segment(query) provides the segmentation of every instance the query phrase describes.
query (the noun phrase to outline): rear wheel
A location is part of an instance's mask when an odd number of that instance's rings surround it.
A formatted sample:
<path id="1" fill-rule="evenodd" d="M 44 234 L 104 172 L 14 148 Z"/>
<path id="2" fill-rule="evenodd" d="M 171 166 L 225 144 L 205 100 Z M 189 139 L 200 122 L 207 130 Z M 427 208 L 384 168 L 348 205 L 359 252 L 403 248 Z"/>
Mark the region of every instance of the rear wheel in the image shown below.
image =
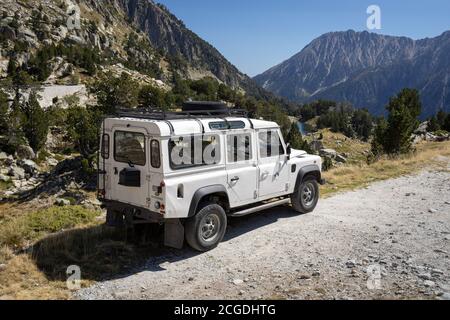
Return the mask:
<path id="1" fill-rule="evenodd" d="M 319 197 L 319 186 L 317 182 L 315 177 L 310 176 L 305 178 L 300 185 L 296 191 L 291 195 L 291 199 L 292 207 L 298 212 L 303 213 L 307 213 L 312 212 L 315 208 L 317 204 Z"/>
<path id="2" fill-rule="evenodd" d="M 213 203 L 215 204 L 208 204 L 201 208 L 195 216 L 188 219 L 185 226 L 186 240 L 193 249 L 204 252 L 215 248 L 222 240 L 225 234 L 227 223 L 227 218 L 224 210 L 220 205 Z"/>

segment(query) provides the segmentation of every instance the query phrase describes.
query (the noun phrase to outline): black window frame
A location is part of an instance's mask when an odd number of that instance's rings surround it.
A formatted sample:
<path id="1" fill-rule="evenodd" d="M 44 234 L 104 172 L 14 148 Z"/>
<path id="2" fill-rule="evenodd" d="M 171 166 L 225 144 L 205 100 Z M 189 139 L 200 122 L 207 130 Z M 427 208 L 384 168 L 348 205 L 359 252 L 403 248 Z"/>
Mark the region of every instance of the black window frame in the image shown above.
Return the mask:
<path id="1" fill-rule="evenodd" d="M 160 144 L 159 140 L 155 139 L 151 139 L 150 142 L 150 158 L 151 166 L 154 168 L 160 168 L 161 166 L 161 151 Z M 153 151 L 153 143 L 156 142 L 158 151 L 156 157 L 157 155 L 157 164 L 159 165 L 155 165 L 154 161 L 155 159 L 154 157 L 155 155 Z"/>
<path id="2" fill-rule="evenodd" d="M 268 130 L 266 134 L 266 140 L 265 144 L 266 148 L 266 155 L 262 156 L 261 152 L 260 137 L 259 135 L 263 133 L 262 131 L 258 132 L 258 149 L 259 155 L 261 159 L 269 158 L 284 155 L 286 155 L 286 150 L 281 137 L 282 137 L 280 132 L 278 131 L 280 130 Z M 279 154 L 277 155 L 272 155 L 270 146 L 271 136 L 274 131 L 278 136 L 279 144 Z"/>
<path id="3" fill-rule="evenodd" d="M 139 163 L 136 163 L 132 162 L 133 165 L 144 166 L 147 164 L 146 144 L 146 137 L 144 133 L 136 131 L 130 131 L 120 130 L 116 130 L 114 133 L 114 149 L 113 151 L 114 155 L 114 159 L 116 162 L 125 163 L 129 163 L 126 161 L 117 160 L 116 155 L 116 151 L 117 147 L 116 142 L 116 134 L 119 133 L 130 133 L 142 135 L 144 138 L 144 151 L 143 149 L 144 155 L 144 160 L 145 160 L 143 164 Z"/>
<path id="4" fill-rule="evenodd" d="M 234 132 L 226 135 L 226 151 L 227 163 L 232 164 L 240 163 L 242 162 L 254 160 L 252 136 L 251 133 L 247 132 L 238 132 L 234 133 Z M 235 148 L 237 144 L 237 136 L 241 135 L 245 136 L 245 139 L 248 140 L 249 145 L 245 147 L 248 148 L 248 159 L 247 156 L 247 152 L 245 159 L 238 161 L 237 158 L 237 153 L 233 151 L 233 158 L 231 159 L 228 158 L 229 154 L 229 138 L 233 138 L 232 147 Z"/>

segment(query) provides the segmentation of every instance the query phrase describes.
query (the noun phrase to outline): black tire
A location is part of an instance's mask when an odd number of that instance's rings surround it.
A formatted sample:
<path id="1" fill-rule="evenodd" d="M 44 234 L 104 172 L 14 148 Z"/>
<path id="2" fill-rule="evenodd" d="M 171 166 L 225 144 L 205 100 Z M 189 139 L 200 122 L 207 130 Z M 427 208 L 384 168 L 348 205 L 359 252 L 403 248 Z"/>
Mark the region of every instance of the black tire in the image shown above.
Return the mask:
<path id="1" fill-rule="evenodd" d="M 291 202 L 292 206 L 297 212 L 302 213 L 307 213 L 312 212 L 315 208 L 317 204 L 319 197 L 319 186 L 317 181 L 315 177 L 309 176 L 310 177 L 305 177 L 298 187 L 291 196 Z"/>
<path id="2" fill-rule="evenodd" d="M 213 249 L 221 242 L 225 234 L 227 225 L 227 219 L 225 211 L 220 205 L 214 203 L 212 204 L 207 204 L 200 209 L 195 216 L 192 217 L 187 220 L 185 226 L 185 234 L 187 243 L 195 250 L 203 252 Z"/>

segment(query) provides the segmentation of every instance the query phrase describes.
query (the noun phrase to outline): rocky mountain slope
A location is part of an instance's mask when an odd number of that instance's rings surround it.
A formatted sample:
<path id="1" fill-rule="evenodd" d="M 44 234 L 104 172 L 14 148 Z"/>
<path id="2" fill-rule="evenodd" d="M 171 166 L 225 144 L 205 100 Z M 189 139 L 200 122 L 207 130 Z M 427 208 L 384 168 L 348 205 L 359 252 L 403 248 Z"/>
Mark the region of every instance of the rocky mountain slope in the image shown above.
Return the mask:
<path id="1" fill-rule="evenodd" d="M 8 64 L 11 57 L 17 59 L 17 65 L 28 64 L 37 51 L 47 47 L 61 45 L 66 48 L 71 45 L 87 47 L 100 55 L 96 63 L 107 69 L 114 65 L 137 71 L 143 75 L 166 83 L 171 82 L 174 70 L 183 78 L 198 79 L 208 76 L 215 78 L 233 88 L 242 90 L 258 97 L 272 97 L 269 93 L 264 91 L 251 79 L 242 73 L 228 61 L 212 46 L 187 28 L 184 23 L 169 12 L 167 8 L 150 0 L 107 0 L 103 1 L 93 0 L 40 0 L 31 2 L 27 0 L 5 0 L 0 3 L 0 77 L 6 77 Z M 75 66 L 63 56 L 57 54 L 51 63 L 52 72 L 51 77 L 44 79 L 51 83 L 63 83 L 62 78 L 68 74 L 78 74 Z M 78 6 L 80 10 L 80 27 L 73 29 L 67 24 L 72 5 Z M 80 74 L 81 82 L 84 77 Z"/>
<path id="2" fill-rule="evenodd" d="M 259 75 L 254 78 L 264 88 L 274 93 L 293 100 L 302 102 L 320 99 L 329 99 L 350 102 L 359 107 L 367 107 L 373 114 L 382 114 L 389 97 L 405 87 L 417 88 L 420 92 L 424 106 L 422 116 L 434 115 L 439 109 L 450 110 L 450 61 L 448 53 L 450 49 L 450 32 L 446 32 L 439 36 L 431 39 L 414 40 L 404 37 L 385 36 L 366 32 L 349 31 L 328 33 L 314 40 L 300 52 L 289 59 Z"/>

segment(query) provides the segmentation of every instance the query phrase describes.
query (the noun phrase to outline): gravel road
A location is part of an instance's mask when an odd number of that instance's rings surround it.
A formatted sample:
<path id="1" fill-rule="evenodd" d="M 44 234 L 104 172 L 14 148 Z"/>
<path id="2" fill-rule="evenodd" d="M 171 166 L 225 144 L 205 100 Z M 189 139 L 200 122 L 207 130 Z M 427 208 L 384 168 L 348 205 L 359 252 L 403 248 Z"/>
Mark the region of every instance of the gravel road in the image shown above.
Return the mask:
<path id="1" fill-rule="evenodd" d="M 343 193 L 321 200 L 313 214 L 297 215 L 288 207 L 277 208 L 247 217 L 230 219 L 226 238 L 216 249 L 206 253 L 199 254 L 187 248 L 180 250 L 165 249 L 163 254 L 149 259 L 144 267 L 108 281 L 99 283 L 75 293 L 73 298 L 80 299 L 350 299 L 450 299 L 450 172 L 424 171 L 418 174 L 376 183 L 364 189 Z"/>

